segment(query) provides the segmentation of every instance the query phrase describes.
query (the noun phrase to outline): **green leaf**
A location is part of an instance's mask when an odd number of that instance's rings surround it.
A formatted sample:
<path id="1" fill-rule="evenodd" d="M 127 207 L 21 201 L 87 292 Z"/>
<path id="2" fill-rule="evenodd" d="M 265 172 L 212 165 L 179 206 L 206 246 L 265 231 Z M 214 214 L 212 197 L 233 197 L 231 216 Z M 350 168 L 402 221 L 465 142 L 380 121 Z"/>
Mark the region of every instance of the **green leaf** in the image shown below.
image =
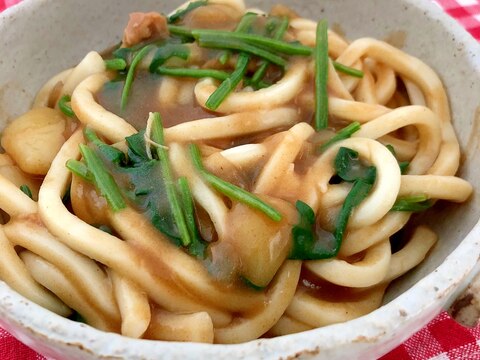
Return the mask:
<path id="1" fill-rule="evenodd" d="M 220 85 L 210 96 L 207 100 L 205 104 L 206 107 L 211 110 L 216 110 L 230 93 L 234 90 L 243 78 L 246 72 L 250 58 L 248 54 L 241 53 L 238 58 L 238 59 L 235 71 L 230 75 L 230 77 L 223 81 Z"/>
<path id="2" fill-rule="evenodd" d="M 166 194 L 169 202 L 171 212 L 179 231 L 183 246 L 189 246 L 192 240 L 189 233 L 184 214 L 181 209 L 179 197 L 176 190 L 172 171 L 167 151 L 164 146 L 165 146 L 163 127 L 162 121 L 159 113 L 152 113 L 152 130 L 151 139 L 160 146 L 156 146 L 156 150 L 159 160 L 162 173 L 162 177 L 164 181 Z"/>
<path id="3" fill-rule="evenodd" d="M 146 45 L 143 41 L 129 48 L 125 48 L 121 47 L 122 43 L 119 44 L 117 48 L 112 52 L 112 56 L 117 59 L 121 59 L 125 61 L 128 65 L 130 63 L 135 53 Z"/>
<path id="4" fill-rule="evenodd" d="M 235 50 L 257 56 L 270 62 L 283 67 L 289 63 L 285 59 L 275 53 L 270 49 L 266 49 L 262 47 L 257 46 L 241 40 L 235 39 L 221 38 L 214 35 L 209 34 L 198 38 L 198 42 L 199 46 L 207 48 Z"/>
<path id="5" fill-rule="evenodd" d="M 62 199 L 62 203 L 66 205 L 71 202 L 71 185 L 69 185 L 67 189 L 66 189 L 64 194 L 63 195 Z"/>
<path id="6" fill-rule="evenodd" d="M 128 151 L 127 155 L 130 162 L 134 167 L 141 164 L 146 161 L 148 162 L 150 160 L 146 151 L 146 146 L 144 136 L 146 131 L 142 130 L 137 133 L 128 137 L 125 139 L 128 147 Z"/>
<path id="7" fill-rule="evenodd" d="M 335 251 L 339 251 L 343 236 L 348 223 L 349 218 L 353 209 L 361 203 L 368 195 L 374 184 L 376 177 L 376 168 L 372 166 L 366 166 L 360 162 L 357 152 L 349 148 L 341 147 L 338 152 L 334 163 L 338 175 L 345 181 L 354 183 L 352 188 L 346 198 L 343 204 L 337 219 L 334 234 L 338 246 Z"/>
<path id="8" fill-rule="evenodd" d="M 205 6 L 208 4 L 208 0 L 200 0 L 198 1 L 190 2 L 186 8 L 182 9 L 179 10 L 172 15 L 168 17 L 167 21 L 170 24 L 174 23 L 182 19 L 186 15 L 193 10 L 199 7 Z"/>
<path id="9" fill-rule="evenodd" d="M 210 69 L 203 69 L 181 68 L 176 68 L 158 67 L 155 71 L 156 74 L 163 75 L 181 77 L 201 78 L 210 77 L 222 81 L 226 80 L 230 75 L 229 73 L 222 71 Z"/>
<path id="10" fill-rule="evenodd" d="M 249 288 L 259 292 L 265 290 L 266 287 L 264 286 L 260 286 L 256 285 L 248 279 L 242 276 L 240 278 L 245 285 Z"/>
<path id="11" fill-rule="evenodd" d="M 113 231 L 109 226 L 105 225 L 99 225 L 97 228 L 102 231 L 107 233 L 111 235 L 113 234 Z"/>
<path id="12" fill-rule="evenodd" d="M 292 228 L 292 249 L 289 255 L 289 259 L 304 260 L 315 260 L 331 258 L 336 255 L 338 245 L 332 234 L 320 228 L 315 226 L 315 215 L 313 209 L 307 204 L 299 200 L 296 203 L 296 208 L 299 215 L 299 223 Z"/>
<path id="13" fill-rule="evenodd" d="M 91 173 L 86 165 L 82 162 L 78 161 L 74 159 L 70 159 L 66 162 L 66 166 L 71 172 L 85 181 L 89 182 L 93 182 L 94 181 L 92 173 Z"/>
<path id="14" fill-rule="evenodd" d="M 181 246 L 182 242 L 180 233 L 174 217 L 171 211 L 170 203 L 167 194 L 167 186 L 163 174 L 162 166 L 158 160 L 144 160 L 141 164 L 137 163 L 134 167 L 125 167 L 118 169 L 118 173 L 125 178 L 125 182 L 122 188 L 126 195 L 136 206 L 147 217 L 154 227 L 164 234 L 177 246 Z"/>
<path id="15" fill-rule="evenodd" d="M 105 167 L 99 155 L 92 149 L 84 144 L 80 144 L 80 150 L 87 166 L 93 176 L 94 182 L 101 195 L 105 197 L 110 207 L 114 212 L 119 211 L 125 208 L 126 204 L 121 194 L 121 192 L 117 184 L 112 176 Z"/>
<path id="16" fill-rule="evenodd" d="M 328 77 L 328 64 L 329 60 L 328 51 L 328 23 L 325 19 L 318 23 L 316 33 L 315 62 L 315 129 L 318 131 L 327 128 L 328 124 L 328 91 L 327 87 Z"/>
<path id="17" fill-rule="evenodd" d="M 372 166 L 368 167 L 362 164 L 359 159 L 356 151 L 347 148 L 341 147 L 335 159 L 334 164 L 338 175 L 345 181 L 354 182 L 353 186 L 346 198 L 343 204 L 336 220 L 335 229 L 333 234 L 327 232 L 320 228 L 315 226 L 314 212 L 308 205 L 298 200 L 296 206 L 300 219 L 299 223 L 292 229 L 293 243 L 292 250 L 290 256 L 291 259 L 309 260 L 324 259 L 334 257 L 337 255 L 340 249 L 348 222 L 353 209 L 359 205 L 368 195 L 374 184 L 376 176 L 376 168 Z"/>
<path id="18" fill-rule="evenodd" d="M 361 127 L 359 122 L 353 122 L 344 128 L 340 130 L 329 140 L 325 143 L 320 146 L 319 149 L 320 152 L 323 152 L 336 142 L 349 138 L 356 132 L 360 130 Z"/>
<path id="19" fill-rule="evenodd" d="M 139 64 L 148 53 L 155 47 L 151 44 L 144 47 L 136 53 L 128 70 L 127 75 L 122 93 L 121 102 L 121 107 L 123 111 L 126 107 L 135 75 L 136 69 Z"/>
<path id="20" fill-rule="evenodd" d="M 394 147 L 390 144 L 385 145 L 385 146 L 396 158 L 396 151 Z"/>
<path id="21" fill-rule="evenodd" d="M 113 58 L 115 59 L 110 59 L 104 60 L 105 66 L 107 70 L 120 71 L 121 71 L 125 70 L 127 66 L 127 62 L 123 59 L 119 58 Z"/>
<path id="22" fill-rule="evenodd" d="M 313 49 L 300 43 L 290 43 L 285 41 L 273 39 L 262 35 L 239 32 L 233 32 L 217 30 L 194 29 L 196 30 L 192 30 L 192 35 L 200 42 L 204 41 L 206 42 L 210 41 L 233 42 L 237 42 L 254 46 L 260 49 L 268 50 L 272 52 L 288 55 L 292 55 L 309 56 L 313 54 Z"/>
<path id="23" fill-rule="evenodd" d="M 363 78 L 365 76 L 364 75 L 363 71 L 355 69 L 356 68 L 349 67 L 335 61 L 332 61 L 333 65 L 336 70 L 350 76 L 359 78 Z"/>
<path id="24" fill-rule="evenodd" d="M 152 73 L 156 72 L 157 68 L 164 64 L 168 59 L 175 57 L 180 58 L 184 60 L 188 59 L 190 55 L 190 49 L 186 46 L 182 44 L 167 43 L 157 49 L 155 53 L 151 63 L 148 70 Z"/>
<path id="25" fill-rule="evenodd" d="M 114 164 L 119 164 L 125 162 L 125 154 L 120 150 L 103 142 L 89 126 L 84 129 L 84 135 L 86 140 L 94 145 L 98 148 L 99 154 L 106 162 L 110 162 Z"/>
<path id="26" fill-rule="evenodd" d="M 367 167 L 362 164 L 358 156 L 357 152 L 349 148 L 341 147 L 338 152 L 334 162 L 334 166 L 338 176 L 343 180 L 349 182 L 353 182 L 358 179 L 364 179 L 364 181 L 369 183 L 373 183 L 375 179 L 376 171 L 374 167 Z"/>
<path id="27" fill-rule="evenodd" d="M 123 60 L 128 64 L 130 60 L 130 58 L 133 52 L 133 49 L 129 48 L 118 48 L 112 52 L 112 54 L 114 57 L 114 58 Z"/>
<path id="28" fill-rule="evenodd" d="M 171 35 L 179 37 L 184 41 L 190 41 L 194 39 L 191 29 L 181 26 L 172 25 L 168 25 L 168 28 Z"/>
<path id="29" fill-rule="evenodd" d="M 190 254 L 198 258 L 204 259 L 205 258 L 207 246 L 208 244 L 202 240 L 196 222 L 194 202 L 187 179 L 184 177 L 180 177 L 177 182 L 178 188 L 180 194 L 182 209 L 183 210 L 191 240 L 188 250 Z"/>
<path id="30" fill-rule="evenodd" d="M 214 30 L 195 29 L 190 31 L 201 47 L 236 50 L 248 53 L 262 58 L 270 62 L 280 66 L 286 66 L 288 62 L 277 54 L 291 55 L 310 56 L 313 52 L 312 48 L 296 43 L 290 43 L 283 41 L 270 38 L 262 35 Z"/>
<path id="31" fill-rule="evenodd" d="M 393 211 L 416 212 L 421 212 L 426 210 L 430 208 L 434 203 L 425 195 L 417 195 L 413 196 L 399 198 L 397 199 L 391 210 Z"/>
<path id="32" fill-rule="evenodd" d="M 286 17 L 280 18 L 282 19 L 276 18 L 272 18 L 267 21 L 267 33 L 269 28 L 269 24 L 274 24 L 275 32 L 273 35 L 273 39 L 278 40 L 282 40 L 289 26 L 289 19 Z M 270 64 L 270 63 L 264 60 L 254 74 L 251 80 L 254 87 L 259 89 L 259 84 L 263 79 Z M 278 24 L 275 24 L 275 21 L 272 20 L 277 19 Z"/>
<path id="33" fill-rule="evenodd" d="M 247 12 L 249 13 L 244 14 L 240 20 L 235 30 L 235 32 L 247 32 L 251 29 L 252 23 L 256 20 L 258 15 L 255 13 Z M 219 56 L 219 61 L 222 65 L 226 64 L 231 55 L 231 51 L 224 51 L 222 55 Z"/>
<path id="34" fill-rule="evenodd" d="M 185 245 L 183 234 L 179 228 L 178 223 L 172 208 L 169 196 L 173 190 L 176 196 L 176 189 L 171 176 L 171 171 L 166 173 L 165 167 L 169 165 L 165 157 L 167 152 L 153 159 L 149 158 L 146 151 L 146 144 L 143 131 L 126 138 L 128 149 L 128 157 L 122 151 L 120 156 L 118 150 L 102 142 L 92 129 L 87 129 L 84 134 L 101 165 L 102 171 L 117 181 L 120 193 L 140 212 L 146 216 L 154 227 L 164 234 L 177 246 Z M 163 135 L 155 137 L 155 141 L 163 141 Z M 192 252 L 200 253 L 200 249 L 194 248 Z M 76 160 L 70 160 L 69 163 L 74 164 Z M 182 211 L 178 206 L 175 210 Z M 158 134 L 158 128 L 153 128 Z M 184 226 L 183 231 L 189 231 Z M 86 170 L 86 166 L 80 163 Z"/>
<path id="35" fill-rule="evenodd" d="M 199 147 L 195 144 L 190 144 L 189 148 L 192 161 L 195 167 L 206 181 L 210 183 L 214 188 L 231 199 L 245 204 L 264 213 L 270 218 L 275 221 L 280 221 L 282 217 L 281 213 L 253 194 L 212 174 L 205 169 L 202 162 Z"/>
<path id="36" fill-rule="evenodd" d="M 298 212 L 300 216 L 300 222 L 299 226 L 305 228 L 307 228 L 315 223 L 315 214 L 312 208 L 307 204 L 299 200 L 296 203 L 296 207 Z"/>
<path id="37" fill-rule="evenodd" d="M 399 164 L 400 170 L 402 175 L 405 175 L 406 174 L 410 164 L 410 162 L 406 161 L 402 162 L 399 162 Z"/>
<path id="38" fill-rule="evenodd" d="M 369 175 L 370 178 L 364 179 L 356 179 L 352 188 L 346 198 L 343 204 L 337 219 L 334 234 L 335 238 L 338 243 L 338 247 L 336 250 L 336 254 L 339 251 L 341 242 L 343 239 L 344 233 L 348 223 L 348 221 L 353 209 L 361 203 L 368 195 L 370 191 L 373 186 L 373 182 L 371 180 L 372 175 Z M 376 167 L 372 167 L 374 174 L 376 173 Z M 373 178 L 375 177 L 373 174 Z"/>
<path id="39" fill-rule="evenodd" d="M 31 191 L 31 190 L 28 185 L 25 184 L 20 186 L 20 190 L 31 199 L 33 199 L 33 195 Z"/>
<path id="40" fill-rule="evenodd" d="M 68 117 L 75 117 L 75 114 L 70 105 L 71 97 L 68 95 L 63 95 L 58 102 L 59 109 L 60 109 L 62 113 L 66 115 Z"/>
<path id="41" fill-rule="evenodd" d="M 410 162 L 406 161 L 401 162 L 397 160 L 399 165 L 400 169 L 402 175 L 406 174 L 407 171 L 410 164 Z M 396 157 L 398 157 L 394 148 L 391 144 L 386 144 L 388 145 L 385 145 L 390 152 Z"/>

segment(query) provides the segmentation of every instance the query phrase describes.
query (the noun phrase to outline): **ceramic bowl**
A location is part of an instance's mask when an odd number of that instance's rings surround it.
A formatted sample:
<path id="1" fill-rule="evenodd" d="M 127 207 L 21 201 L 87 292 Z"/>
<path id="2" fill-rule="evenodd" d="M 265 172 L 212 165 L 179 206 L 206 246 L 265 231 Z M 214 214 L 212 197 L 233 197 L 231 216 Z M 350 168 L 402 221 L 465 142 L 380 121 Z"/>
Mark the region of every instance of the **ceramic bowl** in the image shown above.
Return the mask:
<path id="1" fill-rule="evenodd" d="M 423 326 L 462 291 L 477 271 L 477 260 L 480 254 L 480 231 L 477 222 L 480 216 L 480 202 L 477 190 L 469 202 L 460 206 L 448 205 L 436 214 L 432 224 L 440 236 L 440 240 L 426 261 L 413 271 L 392 285 L 381 308 L 359 319 L 298 334 L 270 339 L 262 339 L 239 345 L 224 345 L 184 344 L 130 339 L 114 334 L 100 332 L 83 324 L 72 322 L 43 309 L 14 292 L 5 283 L 0 283 L 0 324 L 23 342 L 48 357 L 60 359 L 169 359 L 297 358 L 341 359 L 346 358 L 372 359 L 386 353 Z M 461 175 L 476 186 L 480 179 L 480 164 L 478 128 L 478 109 L 480 99 L 480 45 L 430 0 L 407 0 L 303 0 L 289 3 L 303 15 L 315 19 L 326 17 L 350 39 L 366 36 L 394 39 L 408 52 L 430 64 L 441 76 L 449 93 L 455 126 L 464 154 Z M 90 48 L 100 51 L 118 42 L 130 11 L 169 11 L 179 5 L 179 1 L 144 0 L 140 1 L 121 0 L 111 1 L 83 0 L 26 0 L 19 5 L 0 14 L 0 127 L 16 116 L 27 110 L 37 90 L 51 75 L 76 64 Z M 268 9 L 274 1 L 251 1 L 247 5 Z"/>

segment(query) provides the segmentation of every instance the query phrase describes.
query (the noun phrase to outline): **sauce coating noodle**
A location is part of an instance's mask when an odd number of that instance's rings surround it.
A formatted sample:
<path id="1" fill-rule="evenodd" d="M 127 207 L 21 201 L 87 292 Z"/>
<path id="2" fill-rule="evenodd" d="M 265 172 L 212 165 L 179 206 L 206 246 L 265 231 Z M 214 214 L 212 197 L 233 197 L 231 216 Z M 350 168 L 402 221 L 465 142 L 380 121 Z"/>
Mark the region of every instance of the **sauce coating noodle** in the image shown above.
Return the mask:
<path id="1" fill-rule="evenodd" d="M 58 314 L 82 321 L 99 329 L 135 338 L 213 343 L 239 343 L 265 336 L 280 336 L 354 319 L 378 308 L 389 283 L 422 262 L 437 240 L 437 235 L 424 224 L 414 227 L 400 250 L 392 252 L 396 234 L 408 224 L 413 213 L 431 207 L 437 199 L 464 203 L 472 192 L 472 185 L 456 176 L 461 152 L 451 122 L 447 96 L 439 77 L 425 63 L 384 42 L 366 37 L 350 42 L 329 29 L 327 74 L 328 127 L 314 130 L 320 91 L 316 70 L 320 56 L 316 22 L 299 17 L 293 10 L 277 5 L 269 14 L 246 7 L 242 0 L 212 0 L 187 3 L 168 17 L 156 13 L 132 14 L 121 45 L 104 56 L 92 51 L 76 66 L 55 76 L 39 91 L 31 109 L 5 127 L 0 142 L 6 153 L 0 155 L 0 205 L 3 221 L 0 227 L 0 278 L 25 297 Z M 231 87 L 218 104 L 210 105 L 226 87 Z"/>

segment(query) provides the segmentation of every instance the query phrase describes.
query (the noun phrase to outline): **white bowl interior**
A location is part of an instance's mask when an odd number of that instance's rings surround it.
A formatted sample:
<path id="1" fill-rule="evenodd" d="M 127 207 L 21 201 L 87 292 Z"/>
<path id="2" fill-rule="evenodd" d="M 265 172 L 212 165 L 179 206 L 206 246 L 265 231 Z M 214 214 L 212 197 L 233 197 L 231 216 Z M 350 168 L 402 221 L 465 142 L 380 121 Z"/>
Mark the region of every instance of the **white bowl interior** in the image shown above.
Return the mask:
<path id="1" fill-rule="evenodd" d="M 235 349 L 236 355 L 257 356 L 292 355 L 305 349 L 330 358 L 345 355 L 351 350 L 359 354 L 368 349 L 370 355 L 381 354 L 406 337 L 408 333 L 420 327 L 454 296 L 473 275 L 472 270 L 480 253 L 480 246 L 471 233 L 480 217 L 480 196 L 476 193 L 466 205 L 446 205 L 434 211 L 428 220 L 441 237 L 427 261 L 389 288 L 385 301 L 389 305 L 362 319 L 281 339 L 263 340 L 233 347 L 223 346 L 185 345 L 179 346 L 146 341 L 127 341 L 116 335 L 106 335 L 57 317 L 14 294 L 4 284 L 0 285 L 0 322 L 15 334 L 52 357 L 67 353 L 69 358 L 95 358 L 90 352 L 110 355 L 129 356 L 138 353 L 138 358 L 149 358 L 159 354 L 178 356 L 185 350 L 205 351 L 201 354 L 228 358 Z M 180 4 L 178 0 L 160 3 L 156 0 L 131 1 L 127 0 L 107 1 L 85 0 L 80 3 L 74 0 L 26 0 L 15 8 L 6 11 L 0 18 L 0 127 L 16 116 L 27 110 L 37 90 L 50 77 L 61 70 L 74 65 L 91 49 L 101 51 L 120 41 L 122 30 L 130 11 L 170 11 Z M 476 57 L 480 49 L 477 43 L 429 1 L 403 0 L 364 0 L 360 2 L 355 0 L 317 1 L 290 2 L 305 17 L 316 19 L 326 17 L 336 29 L 341 28 L 348 39 L 355 39 L 360 37 L 393 38 L 404 40 L 403 50 L 422 59 L 440 74 L 449 93 L 455 127 L 464 153 L 461 176 L 476 185 L 479 179 L 480 159 L 477 151 L 480 141 L 478 134 L 480 93 L 480 61 Z M 252 1 L 246 5 L 268 9 L 275 1 Z M 399 318 L 397 313 L 399 308 L 408 310 L 407 315 Z M 351 343 L 356 339 L 350 349 L 338 350 L 340 346 Z M 29 307 L 35 316 L 22 314 Z M 65 338 L 67 343 L 78 342 L 78 346 L 65 345 Z M 342 334 L 331 335 L 334 330 Z M 382 326 L 377 325 L 383 317 Z"/>

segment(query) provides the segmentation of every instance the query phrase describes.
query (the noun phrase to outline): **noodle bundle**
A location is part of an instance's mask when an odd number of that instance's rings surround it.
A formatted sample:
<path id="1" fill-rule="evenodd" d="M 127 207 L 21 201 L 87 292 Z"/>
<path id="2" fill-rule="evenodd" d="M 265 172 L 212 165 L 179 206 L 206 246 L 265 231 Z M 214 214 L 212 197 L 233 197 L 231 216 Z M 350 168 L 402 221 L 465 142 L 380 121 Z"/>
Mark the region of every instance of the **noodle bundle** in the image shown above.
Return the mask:
<path id="1" fill-rule="evenodd" d="M 213 343 L 240 343 L 258 338 L 291 334 L 353 319 L 379 308 L 388 284 L 422 262 L 439 237 L 416 216 L 434 206 L 438 199 L 464 203 L 472 193 L 472 185 L 455 175 L 460 165 L 460 148 L 452 126 L 446 92 L 438 76 L 425 63 L 384 42 L 366 37 L 350 42 L 328 28 L 327 22 L 306 20 L 287 7 L 275 5 L 269 13 L 246 7 L 242 0 L 200 0 L 187 3 L 168 16 L 153 12 L 131 14 L 121 43 L 103 55 L 90 51 L 79 64 L 54 76 L 39 91 L 30 110 L 13 121 L 2 131 L 1 144 L 5 151 L 0 156 L 0 278 L 25 297 L 58 314 L 103 330 L 134 338 Z"/>

